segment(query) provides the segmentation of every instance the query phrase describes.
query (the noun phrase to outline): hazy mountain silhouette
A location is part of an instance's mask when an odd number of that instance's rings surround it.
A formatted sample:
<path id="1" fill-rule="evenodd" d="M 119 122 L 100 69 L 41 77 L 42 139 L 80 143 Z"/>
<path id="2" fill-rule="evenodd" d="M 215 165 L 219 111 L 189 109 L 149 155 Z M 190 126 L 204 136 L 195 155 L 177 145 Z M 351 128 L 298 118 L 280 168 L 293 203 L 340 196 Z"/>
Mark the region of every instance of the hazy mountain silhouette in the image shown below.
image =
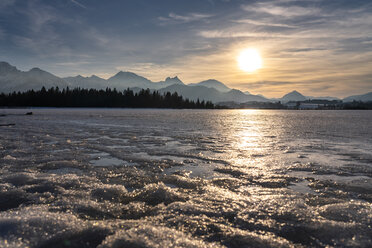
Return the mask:
<path id="1" fill-rule="evenodd" d="M 177 85 L 172 85 L 165 88 L 159 90 L 159 92 L 172 92 L 170 93 L 176 92 L 181 95 L 188 99 L 193 100 L 201 99 L 214 102 L 219 102 L 232 101 L 239 102 L 256 101 L 260 102 L 269 101 L 269 100 L 263 97 L 254 95 L 247 95 L 240 91 L 235 89 L 233 89 L 228 92 L 221 92 L 213 88 L 209 88 L 204 86 L 194 85 L 195 86 Z"/>
<path id="2" fill-rule="evenodd" d="M 5 75 L 19 72 L 19 70 L 14 66 L 13 66 L 6 62 L 0 62 L 0 76 L 4 76 Z"/>
<path id="3" fill-rule="evenodd" d="M 112 77 L 107 80 L 108 82 L 108 87 L 115 88 L 119 90 L 123 90 L 129 88 L 160 89 L 174 84 L 178 84 L 182 85 L 184 84 L 177 76 L 172 78 L 171 77 L 167 77 L 164 81 L 157 82 L 153 82 L 147 78 L 143 77 L 131 72 L 125 72 L 121 71 Z"/>
<path id="4" fill-rule="evenodd" d="M 109 84 L 110 87 L 115 88 L 119 90 L 122 90 L 128 88 L 135 87 L 146 88 L 150 88 L 152 82 L 146 78 L 143 77 L 131 72 L 126 72 L 120 71 L 115 75 L 107 80 Z"/>
<path id="5" fill-rule="evenodd" d="M 19 70 L 15 67 L 6 62 L 0 62 L 0 91 L 7 93 L 15 91 L 26 91 L 32 89 L 36 90 L 41 89 L 44 85 L 46 88 L 57 87 L 64 87 L 71 86 L 66 81 L 48 72 L 42 70 L 38 68 L 34 68 L 30 70 L 25 72 Z"/>
<path id="6" fill-rule="evenodd" d="M 297 91 L 295 90 L 291 92 L 286 94 L 281 98 L 279 99 L 283 102 L 296 101 L 304 101 L 308 99 L 309 98 L 307 98 L 303 95 Z"/>
<path id="7" fill-rule="evenodd" d="M 26 91 L 32 89 L 37 90 L 43 87 L 47 88 L 56 87 L 63 88 L 68 87 L 73 88 L 77 87 L 84 88 L 92 88 L 96 89 L 115 88 L 120 91 L 130 88 L 133 92 L 138 92 L 143 89 L 157 90 L 161 92 L 176 92 L 181 95 L 192 100 L 198 100 L 196 99 L 211 101 L 215 103 L 220 102 L 236 102 L 240 103 L 252 101 L 261 102 L 280 101 L 284 103 L 291 101 L 303 101 L 309 99 L 322 99 L 333 100 L 339 98 L 329 97 L 313 97 L 305 96 L 297 91 L 293 91 L 285 95 L 281 98 L 268 99 L 261 95 L 251 95 L 248 91 L 244 92 L 235 89 L 231 89 L 221 82 L 213 79 L 206 80 L 201 82 L 186 85 L 177 76 L 173 77 L 168 77 L 163 81 L 155 82 L 134 73 L 121 71 L 107 80 L 93 75 L 89 77 L 80 76 L 60 78 L 48 72 L 42 70 L 38 68 L 34 68 L 28 71 L 20 71 L 15 67 L 6 62 L 0 62 L 0 92 L 8 93 L 16 91 Z M 351 96 L 344 99 L 344 101 L 372 101 L 372 92 L 364 95 Z"/>
<path id="8" fill-rule="evenodd" d="M 232 89 L 226 86 L 226 85 L 219 81 L 212 79 L 208 79 L 210 80 L 201 81 L 203 82 L 188 84 L 191 86 L 204 86 L 208 88 L 213 88 L 221 92 L 227 92 L 231 90 Z"/>
<path id="9" fill-rule="evenodd" d="M 177 77 L 179 76 L 174 76 L 176 77 L 171 78 L 173 77 L 168 77 L 164 80 L 166 81 L 155 82 L 158 84 L 167 85 L 177 84 L 184 85 L 184 83 Z"/>
<path id="10" fill-rule="evenodd" d="M 71 85 L 75 85 L 78 86 L 82 88 L 87 88 L 104 89 L 109 86 L 107 80 L 101 78 L 94 75 L 93 75 L 89 77 L 84 77 L 80 75 L 79 75 L 75 77 L 67 77 L 63 78 L 65 81 Z"/>
<path id="11" fill-rule="evenodd" d="M 361 101 L 365 102 L 370 101 L 372 101 L 372 92 L 367 93 L 362 95 L 355 95 L 347 97 L 343 99 L 344 102 Z"/>
<path id="12" fill-rule="evenodd" d="M 291 101 L 301 101 L 317 99 L 318 100 L 330 100 L 328 101 L 336 100 L 340 100 L 339 98 L 335 97 L 328 96 L 322 97 L 306 96 L 295 90 L 286 94 L 281 98 L 273 98 L 270 100 L 276 101 L 280 101 L 284 103 Z"/>
<path id="13" fill-rule="evenodd" d="M 184 83 L 176 76 L 174 77 L 168 77 L 163 81 L 156 82 L 151 84 L 149 88 L 152 89 L 159 89 L 167 87 L 171 85 L 184 85 Z"/>

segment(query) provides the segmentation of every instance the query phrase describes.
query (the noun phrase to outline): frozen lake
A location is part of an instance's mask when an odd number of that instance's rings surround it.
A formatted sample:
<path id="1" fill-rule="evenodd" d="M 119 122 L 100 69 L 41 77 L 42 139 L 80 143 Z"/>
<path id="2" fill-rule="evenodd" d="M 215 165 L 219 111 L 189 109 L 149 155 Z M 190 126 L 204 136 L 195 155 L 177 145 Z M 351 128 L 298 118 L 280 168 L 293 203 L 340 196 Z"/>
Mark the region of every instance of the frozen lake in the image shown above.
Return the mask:
<path id="1" fill-rule="evenodd" d="M 172 245 L 176 247 L 324 247 L 328 246 L 371 247 L 372 240 L 372 111 L 197 110 L 101 109 L 1 109 L 0 114 L 0 247 L 168 247 Z M 31 117 L 23 114 L 33 111 Z"/>

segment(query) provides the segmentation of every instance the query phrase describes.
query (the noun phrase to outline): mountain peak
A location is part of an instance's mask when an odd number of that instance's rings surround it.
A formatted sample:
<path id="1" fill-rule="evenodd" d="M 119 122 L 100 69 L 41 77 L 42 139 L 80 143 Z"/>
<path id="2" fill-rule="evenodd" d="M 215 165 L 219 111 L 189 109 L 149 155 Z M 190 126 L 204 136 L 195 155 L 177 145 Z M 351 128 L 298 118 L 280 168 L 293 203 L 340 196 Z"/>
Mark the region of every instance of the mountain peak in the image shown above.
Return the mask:
<path id="1" fill-rule="evenodd" d="M 289 95 L 294 96 L 303 96 L 301 93 L 296 90 L 294 90 L 290 92 L 283 96 L 283 97 L 287 96 L 291 96 Z"/>
<path id="2" fill-rule="evenodd" d="M 7 62 L 3 61 L 2 61 L 0 63 L 0 67 L 15 67 L 11 65 Z"/>
<path id="3" fill-rule="evenodd" d="M 284 101 L 303 101 L 308 99 L 303 95 L 297 91 L 295 90 L 286 94 L 281 98 L 283 102 Z"/>
<path id="4" fill-rule="evenodd" d="M 296 95 L 300 94 L 303 95 L 301 93 L 296 90 L 294 90 L 286 94 L 298 94 Z"/>
<path id="5" fill-rule="evenodd" d="M 47 72 L 42 70 L 42 69 L 35 67 L 33 68 L 28 71 L 29 73 L 38 74 L 44 73 L 51 74 Z"/>
<path id="6" fill-rule="evenodd" d="M 144 78 L 132 72 L 124 71 L 120 71 L 112 77 L 110 78 L 122 79 L 137 78 Z"/>
<path id="7" fill-rule="evenodd" d="M 12 72 L 16 72 L 19 70 L 14 66 L 13 66 L 6 62 L 0 62 L 0 74 L 3 74 Z"/>
<path id="8" fill-rule="evenodd" d="M 39 68 L 36 67 L 31 69 L 27 72 L 25 73 L 28 73 L 30 75 L 39 76 L 44 75 L 56 77 L 54 75 L 50 73 Z"/>
<path id="9" fill-rule="evenodd" d="M 174 76 L 176 77 L 171 78 L 173 77 L 167 77 L 165 81 L 172 80 L 179 80 L 178 76 Z"/>
<path id="10" fill-rule="evenodd" d="M 165 80 L 166 83 L 179 84 L 185 84 L 177 77 L 179 76 L 174 76 L 176 77 L 171 78 L 173 77 L 167 77 Z"/>
<path id="11" fill-rule="evenodd" d="M 231 90 L 231 89 L 221 82 L 217 80 L 213 79 L 209 79 L 195 84 L 189 84 L 195 86 L 195 85 L 204 86 L 208 88 L 213 88 L 221 92 L 227 92 Z"/>
<path id="12" fill-rule="evenodd" d="M 359 101 L 365 102 L 372 101 L 372 92 L 367 93 L 362 95 L 355 95 L 347 97 L 343 99 L 344 102 Z"/>
<path id="13" fill-rule="evenodd" d="M 201 82 L 210 82 L 213 83 L 211 82 L 222 84 L 221 82 L 215 79 L 208 79 Z"/>
<path id="14" fill-rule="evenodd" d="M 119 71 L 118 73 L 113 76 L 123 76 L 131 75 L 135 74 L 130 72 L 124 71 Z"/>
<path id="15" fill-rule="evenodd" d="M 144 77 L 138 75 L 132 72 L 124 71 L 119 71 L 118 73 L 107 80 L 109 82 L 109 86 L 113 88 L 117 88 L 118 89 L 135 87 L 144 88 L 151 88 L 151 81 Z"/>

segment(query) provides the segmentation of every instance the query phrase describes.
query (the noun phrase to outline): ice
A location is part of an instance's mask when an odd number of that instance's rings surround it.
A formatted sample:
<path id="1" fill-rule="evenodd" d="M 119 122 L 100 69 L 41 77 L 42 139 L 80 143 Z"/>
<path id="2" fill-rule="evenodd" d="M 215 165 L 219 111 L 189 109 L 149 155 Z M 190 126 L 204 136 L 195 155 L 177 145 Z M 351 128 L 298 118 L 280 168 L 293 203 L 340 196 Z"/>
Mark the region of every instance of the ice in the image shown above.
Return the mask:
<path id="1" fill-rule="evenodd" d="M 33 184 L 33 183 L 37 182 L 37 179 L 33 173 L 24 173 L 20 172 L 22 173 L 18 173 L 7 175 L 6 174 L 3 178 L 4 182 L 6 182 L 14 185 L 15 186 L 21 186 L 29 184 Z"/>
<path id="2" fill-rule="evenodd" d="M 372 225 L 372 214 L 371 212 L 372 204 L 364 202 L 351 201 L 347 203 L 339 203 L 326 205 L 320 208 L 320 215 L 328 219 L 338 221 L 347 222 L 351 222 L 356 220 L 360 223 L 364 223 L 370 226 Z"/>
<path id="3" fill-rule="evenodd" d="M 79 219 L 73 215 L 62 213 L 53 213 L 48 211 L 47 207 L 43 206 L 39 206 L 35 207 L 29 207 L 14 211 L 4 212 L 0 213 L 0 234 L 2 238 L 0 241 L 0 247 L 32 247 L 36 246 L 43 247 L 62 247 L 72 241 L 77 237 L 79 238 L 80 247 L 88 247 L 92 245 L 97 245 L 96 241 L 100 242 L 107 231 L 105 228 L 98 227 Z M 75 247 L 78 242 L 74 242 Z M 84 238 L 88 240 L 83 240 Z"/>
<path id="4" fill-rule="evenodd" d="M 187 110 L 180 112 L 167 110 L 138 110 L 122 109 L 107 111 L 103 109 L 34 109 L 32 119 L 22 115 L 6 115 L 7 122 L 17 124 L 11 128 L 1 129 L 0 150 L 0 247 L 236 247 L 369 247 L 372 242 L 372 145 L 370 126 L 372 119 L 370 112 L 358 112 L 359 121 L 340 122 L 348 114 L 329 110 L 325 116 L 321 112 L 281 111 L 231 111 L 223 110 L 209 111 Z M 322 120 L 322 125 L 312 122 L 313 118 Z M 5 110 L 15 112 L 21 110 Z"/>
<path id="5" fill-rule="evenodd" d="M 123 160 L 118 159 L 113 157 L 100 157 L 96 159 L 90 161 L 90 163 L 96 166 L 112 166 L 123 165 L 127 163 Z"/>
<path id="6" fill-rule="evenodd" d="M 137 190 L 132 192 L 131 193 L 128 200 L 133 201 L 140 201 L 145 202 L 150 205 L 156 205 L 161 203 L 168 204 L 177 201 L 184 201 L 188 198 L 184 196 L 183 196 L 175 191 L 175 190 L 167 186 L 163 183 L 160 183 L 156 184 L 150 184 L 146 185 L 144 189 Z"/>
<path id="7" fill-rule="evenodd" d="M 6 187 L 2 186 L 1 188 L 0 197 L 0 211 L 5 211 L 9 209 L 17 208 L 18 207 L 23 203 L 25 203 L 29 201 L 27 194 L 23 190 L 15 189 L 10 187 Z"/>
<path id="8" fill-rule="evenodd" d="M 6 155 L 3 159 L 8 160 L 16 160 L 16 158 L 10 155 Z"/>
<path id="9" fill-rule="evenodd" d="M 219 247 L 216 245 L 207 244 L 200 240 L 187 235 L 183 233 L 176 230 L 165 227 L 159 226 L 144 225 L 139 227 L 134 228 L 124 231 L 120 231 L 111 236 L 108 236 L 104 241 L 99 247 L 102 248 L 108 248 L 131 247 L 151 247 L 155 248 L 170 247 L 200 248 L 209 247 Z"/>
<path id="10" fill-rule="evenodd" d="M 107 185 L 103 184 L 105 185 L 100 185 L 92 189 L 92 196 L 98 199 L 103 200 L 113 200 L 117 201 L 120 200 L 121 197 L 127 193 L 127 191 L 125 187 L 121 185 Z"/>

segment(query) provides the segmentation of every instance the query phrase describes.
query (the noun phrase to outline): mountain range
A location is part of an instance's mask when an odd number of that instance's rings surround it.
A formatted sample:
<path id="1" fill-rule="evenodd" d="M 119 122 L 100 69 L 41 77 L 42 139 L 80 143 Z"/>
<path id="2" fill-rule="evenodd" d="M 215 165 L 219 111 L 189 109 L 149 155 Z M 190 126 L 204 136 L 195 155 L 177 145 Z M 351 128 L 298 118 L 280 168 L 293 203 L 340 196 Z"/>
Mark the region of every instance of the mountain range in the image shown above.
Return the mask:
<path id="1" fill-rule="evenodd" d="M 168 92 L 176 92 L 180 95 L 191 100 L 198 100 L 196 99 L 211 101 L 215 103 L 222 102 L 229 102 L 229 101 L 241 103 L 254 101 L 259 102 L 269 102 L 280 101 L 284 103 L 291 101 L 302 101 L 310 99 L 342 100 L 334 97 L 317 97 L 305 96 L 297 91 L 293 91 L 280 98 L 267 98 L 261 95 L 255 95 L 235 89 L 230 88 L 221 82 L 213 79 L 209 79 L 198 83 L 185 84 L 177 77 L 168 77 L 163 81 L 155 82 L 134 73 L 121 71 L 108 79 L 104 79 L 94 75 L 88 77 L 84 77 L 80 75 L 73 77 L 67 77 L 61 78 L 38 68 L 33 68 L 28 71 L 22 71 L 6 62 L 0 62 L 0 92 L 7 93 L 18 91 L 22 92 L 33 89 L 37 90 L 43 87 L 47 88 L 55 87 L 64 88 L 68 87 L 73 88 L 77 87 L 86 88 L 104 89 L 108 87 L 123 90 L 129 88 L 135 91 L 143 88 L 146 89 L 156 90 L 161 93 Z M 372 92 L 365 94 L 346 97 L 342 101 L 372 101 Z"/>

